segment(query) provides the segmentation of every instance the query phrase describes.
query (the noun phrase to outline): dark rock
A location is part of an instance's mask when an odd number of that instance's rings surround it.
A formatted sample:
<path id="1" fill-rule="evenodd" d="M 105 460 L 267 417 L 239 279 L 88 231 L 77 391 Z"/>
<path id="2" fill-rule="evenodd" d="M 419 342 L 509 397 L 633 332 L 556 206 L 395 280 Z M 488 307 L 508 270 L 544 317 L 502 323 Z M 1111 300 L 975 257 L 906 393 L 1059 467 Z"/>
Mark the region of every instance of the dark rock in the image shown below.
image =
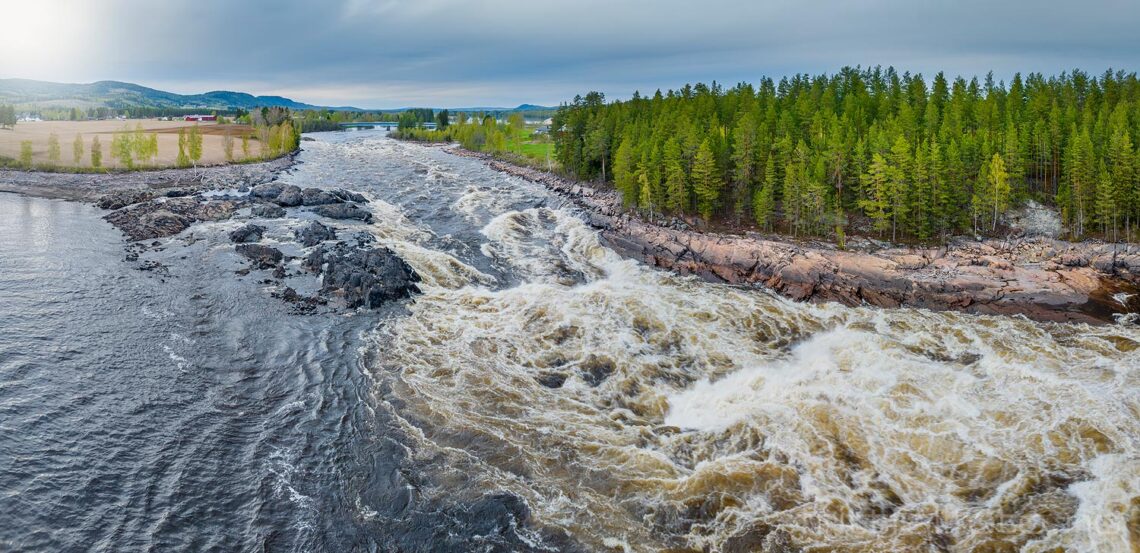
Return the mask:
<path id="1" fill-rule="evenodd" d="M 111 223 L 134 241 L 170 236 L 180 233 L 194 223 L 201 221 L 216 221 L 230 218 L 243 203 L 238 200 L 207 200 L 197 197 L 182 197 L 180 198 L 158 198 L 119 209 L 105 216 L 104 219 Z"/>
<path id="2" fill-rule="evenodd" d="M 333 189 L 328 192 L 344 202 L 348 202 L 367 203 L 368 201 L 363 195 L 342 189 Z"/>
<path id="3" fill-rule="evenodd" d="M 284 258 L 283 253 L 275 248 L 258 244 L 238 244 L 235 249 L 237 253 L 249 259 L 256 268 L 263 269 L 269 269 L 274 268 L 281 264 Z"/>
<path id="4" fill-rule="evenodd" d="M 124 190 L 110 193 L 100 198 L 96 204 L 101 209 L 116 210 L 131 205 L 149 200 L 153 198 L 153 193 L 143 190 Z"/>
<path id="5" fill-rule="evenodd" d="M 373 221 L 373 216 L 371 212 L 365 209 L 361 208 L 355 203 L 343 203 L 318 206 L 311 211 L 321 216 L 333 219 L 350 219 L 359 220 L 367 223 Z"/>
<path id="6" fill-rule="evenodd" d="M 253 187 L 250 191 L 250 196 L 257 198 L 272 200 L 282 193 L 285 187 L 283 185 L 276 183 L 265 183 Z"/>
<path id="7" fill-rule="evenodd" d="M 303 201 L 302 190 L 296 186 L 288 186 L 278 195 L 271 201 L 283 207 L 293 207 L 302 205 Z"/>
<path id="8" fill-rule="evenodd" d="M 246 224 L 229 233 L 230 240 L 235 243 L 240 243 L 255 242 L 260 240 L 265 232 L 266 228 L 262 226 L 254 224 Z"/>
<path id="9" fill-rule="evenodd" d="M 307 247 L 314 246 L 321 242 L 336 239 L 335 229 L 327 226 L 318 221 L 314 221 L 305 227 L 294 231 L 297 239 L 301 244 Z"/>
<path id="10" fill-rule="evenodd" d="M 314 206 L 338 203 L 342 203 L 344 200 L 326 191 L 316 188 L 305 188 L 302 192 L 302 204 L 306 206 Z"/>
<path id="11" fill-rule="evenodd" d="M 536 381 L 543 386 L 554 389 L 561 388 L 567 378 L 566 374 L 546 372 L 548 373 L 542 373 L 535 377 Z"/>
<path id="12" fill-rule="evenodd" d="M 590 354 L 588 358 L 580 365 L 580 373 L 583 379 L 592 387 L 597 387 L 609 377 L 616 369 L 614 362 L 607 357 Z"/>
<path id="13" fill-rule="evenodd" d="M 359 248 L 364 248 L 367 246 L 376 242 L 375 236 L 368 232 L 364 231 L 353 233 L 352 238 L 356 243 Z"/>
<path id="14" fill-rule="evenodd" d="M 187 189 L 176 188 L 167 190 L 164 194 L 165 197 L 172 198 L 184 197 L 193 195 L 195 191 Z"/>
<path id="15" fill-rule="evenodd" d="M 278 205 L 265 203 L 267 204 L 258 204 L 252 207 L 251 211 L 251 215 L 255 217 L 266 218 L 280 218 L 286 216 L 286 210 Z"/>
<path id="16" fill-rule="evenodd" d="M 361 249 L 353 248 L 343 243 L 333 245 L 324 245 L 314 250 L 305 258 L 303 265 L 307 270 L 322 273 L 322 293 L 341 296 L 349 307 L 377 307 L 391 301 L 409 297 L 414 293 L 420 293 L 415 283 L 421 279 L 411 267 L 388 248 Z"/>

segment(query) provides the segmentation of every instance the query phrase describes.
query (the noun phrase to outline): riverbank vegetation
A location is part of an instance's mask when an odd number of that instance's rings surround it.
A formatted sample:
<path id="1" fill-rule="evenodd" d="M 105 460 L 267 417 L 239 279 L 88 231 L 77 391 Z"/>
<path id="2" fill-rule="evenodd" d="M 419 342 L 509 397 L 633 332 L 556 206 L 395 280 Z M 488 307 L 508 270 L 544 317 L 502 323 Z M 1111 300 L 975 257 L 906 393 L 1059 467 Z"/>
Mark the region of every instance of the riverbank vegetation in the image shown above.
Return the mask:
<path id="1" fill-rule="evenodd" d="M 834 75 L 800 76 L 724 88 L 713 82 L 607 104 L 600 93 L 590 93 L 562 107 L 553 119 L 555 155 L 566 171 L 578 178 L 611 181 L 629 207 L 651 214 L 695 215 L 724 224 L 756 226 L 795 235 L 826 236 L 840 240 L 852 229 L 880 236 L 924 242 L 943 241 L 954 233 L 993 233 L 1001 230 L 1003 213 L 1029 199 L 1058 209 L 1072 238 L 1096 235 L 1110 239 L 1135 240 L 1140 234 L 1140 154 L 1133 138 L 1140 134 L 1140 85 L 1135 74 L 1107 72 L 1098 78 L 1076 70 L 1059 76 L 1015 75 L 1007 85 L 988 76 L 982 81 L 936 75 L 931 79 L 878 67 L 871 69 L 846 68 Z"/>
<path id="2" fill-rule="evenodd" d="M 490 154 L 520 164 L 554 171 L 554 145 L 547 133 L 537 131 L 533 125 L 528 125 L 522 112 L 510 113 L 504 122 L 489 114 L 456 113 L 447 124 L 442 124 L 438 116 L 435 129 L 427 129 L 411 123 L 399 127 L 391 136 L 401 139 L 428 142 L 456 142 L 466 149 Z M 449 117 L 445 109 L 440 115 Z"/>

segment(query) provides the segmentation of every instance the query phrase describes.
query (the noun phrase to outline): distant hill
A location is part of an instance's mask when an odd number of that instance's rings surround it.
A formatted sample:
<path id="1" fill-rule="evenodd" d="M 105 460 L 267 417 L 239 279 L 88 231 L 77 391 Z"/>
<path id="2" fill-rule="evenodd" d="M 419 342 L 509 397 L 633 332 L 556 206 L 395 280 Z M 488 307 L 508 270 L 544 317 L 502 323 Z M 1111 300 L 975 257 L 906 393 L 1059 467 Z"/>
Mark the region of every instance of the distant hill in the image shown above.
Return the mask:
<path id="1" fill-rule="evenodd" d="M 255 96 L 244 92 L 224 91 L 212 91 L 201 94 L 183 95 L 154 89 L 135 84 L 115 81 L 101 81 L 84 84 L 59 83 L 24 79 L 0 79 L 0 103 L 22 106 L 51 107 L 106 107 L 116 109 L 135 107 L 224 109 L 228 108 L 283 107 L 294 109 L 325 109 L 326 107 L 303 103 L 279 96 Z M 338 110 L 363 111 L 353 107 L 332 107 Z"/>
<path id="2" fill-rule="evenodd" d="M 400 112 L 408 108 L 369 110 L 346 106 L 336 107 L 311 105 L 280 96 L 255 96 L 244 92 L 224 91 L 213 91 L 200 94 L 184 95 L 159 90 L 131 83 L 115 81 L 101 81 L 83 84 L 61 83 L 12 78 L 0 80 L 0 104 L 14 104 L 20 108 L 78 107 L 82 108 L 99 107 L 122 109 L 133 107 L 166 108 L 200 108 L 204 110 L 236 108 L 283 107 L 297 110 L 312 109 L 330 109 L 344 111 Z M 515 108 L 492 107 L 448 108 L 452 111 L 473 112 L 554 112 L 558 107 L 523 104 Z"/>

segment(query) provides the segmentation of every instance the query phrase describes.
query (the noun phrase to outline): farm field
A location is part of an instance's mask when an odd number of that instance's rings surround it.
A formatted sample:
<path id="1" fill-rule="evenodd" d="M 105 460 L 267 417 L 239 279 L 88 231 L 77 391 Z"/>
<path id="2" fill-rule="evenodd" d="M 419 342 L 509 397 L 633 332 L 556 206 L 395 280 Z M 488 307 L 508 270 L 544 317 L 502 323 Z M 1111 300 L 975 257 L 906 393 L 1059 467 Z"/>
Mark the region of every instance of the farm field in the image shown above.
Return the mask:
<path id="1" fill-rule="evenodd" d="M 48 151 L 50 134 L 55 133 L 59 139 L 61 154 L 58 167 L 90 168 L 90 152 L 93 139 L 98 135 L 102 152 L 102 167 L 111 169 L 124 168 L 111 152 L 111 144 L 115 133 L 134 130 L 140 125 L 145 134 L 157 134 L 158 154 L 150 163 L 136 164 L 136 167 L 170 167 L 175 165 L 178 152 L 178 131 L 198 124 L 203 136 L 203 153 L 198 165 L 214 165 L 226 163 L 223 138 L 227 133 L 234 137 L 233 155 L 235 160 L 243 160 L 241 135 L 251 135 L 252 129 L 249 125 L 219 124 L 212 122 L 161 121 L 154 119 L 129 119 L 124 120 L 76 121 L 44 121 L 20 122 L 12 129 L 0 129 L 0 158 L 19 159 L 21 142 L 32 141 L 33 165 L 41 166 L 50 162 Z M 82 136 L 84 151 L 77 166 L 74 162 L 73 145 L 76 135 Z M 249 143 L 249 157 L 255 158 L 261 156 L 261 143 L 251 136 Z"/>

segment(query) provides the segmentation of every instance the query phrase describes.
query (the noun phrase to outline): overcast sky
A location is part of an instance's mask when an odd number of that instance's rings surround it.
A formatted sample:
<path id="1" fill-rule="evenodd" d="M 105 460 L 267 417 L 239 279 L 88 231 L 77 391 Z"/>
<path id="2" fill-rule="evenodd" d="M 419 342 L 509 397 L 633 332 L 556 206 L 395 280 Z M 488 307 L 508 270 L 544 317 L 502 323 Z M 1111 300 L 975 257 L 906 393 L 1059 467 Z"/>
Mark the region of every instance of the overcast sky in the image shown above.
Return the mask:
<path id="1" fill-rule="evenodd" d="M 589 90 L 601 90 L 610 98 L 626 98 L 636 89 L 645 93 L 713 79 L 726 84 L 798 73 L 832 72 L 845 65 L 890 65 L 913 72 L 982 75 L 991 70 L 1002 79 L 1016 71 L 1054 73 L 1078 67 L 1097 74 L 1109 67 L 1134 71 L 1140 56 L 1140 3 L 1135 0 L 878 0 L 856 1 L 788 0 L 490 0 L 482 2 L 443 0 L 0 0 L 6 28 L 0 32 L 0 76 L 74 82 L 115 79 L 182 93 L 222 89 L 282 95 L 313 104 L 385 108 L 409 106 L 511 106 L 526 102 L 553 105 Z"/>

